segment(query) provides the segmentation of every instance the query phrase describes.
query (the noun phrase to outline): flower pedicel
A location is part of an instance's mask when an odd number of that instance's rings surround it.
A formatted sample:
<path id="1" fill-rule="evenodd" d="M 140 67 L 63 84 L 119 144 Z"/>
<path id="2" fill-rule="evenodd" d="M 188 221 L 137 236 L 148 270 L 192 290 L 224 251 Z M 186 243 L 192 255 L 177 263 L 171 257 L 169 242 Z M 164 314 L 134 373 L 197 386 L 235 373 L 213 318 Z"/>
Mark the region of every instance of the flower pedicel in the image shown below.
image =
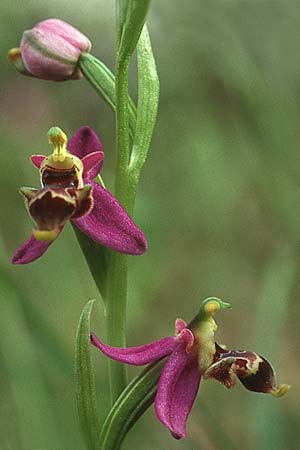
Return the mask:
<path id="1" fill-rule="evenodd" d="M 134 365 L 142 365 L 157 361 L 167 356 L 168 358 L 160 376 L 155 402 L 155 409 L 157 417 L 171 432 L 177 440 L 186 436 L 186 423 L 198 390 L 201 379 L 215 379 L 229 389 L 235 385 L 235 375 L 249 391 L 264 393 L 269 393 L 277 397 L 284 395 L 291 386 L 285 384 L 277 385 L 274 369 L 266 359 L 252 352 L 227 350 L 215 343 L 214 336 L 217 326 L 212 316 L 218 310 L 231 307 L 230 305 L 217 298 L 208 298 L 202 303 L 199 313 L 188 325 L 181 319 L 177 319 L 175 323 L 175 336 L 167 337 L 146 345 L 128 348 L 117 348 L 105 344 L 97 338 L 95 334 L 91 332 L 91 342 L 105 354 L 114 360 Z"/>
<path id="2" fill-rule="evenodd" d="M 103 158 L 102 146 L 95 132 L 90 127 L 82 127 L 76 132 L 67 145 L 67 139 L 65 134 L 59 127 L 52 127 L 48 133 L 49 140 L 54 146 L 53 153 L 47 157 L 43 155 L 35 155 L 31 157 L 32 163 L 39 169 L 42 189 L 36 189 L 24 187 L 19 190 L 25 198 L 25 202 L 29 213 L 36 224 L 32 235 L 16 252 L 12 260 L 13 264 L 25 264 L 33 261 L 41 256 L 58 236 L 67 220 L 71 219 L 76 226 L 93 240 L 118 252 L 135 255 L 144 253 L 147 248 L 147 242 L 145 236 L 114 197 L 108 191 L 93 180 L 98 174 L 102 166 Z"/>

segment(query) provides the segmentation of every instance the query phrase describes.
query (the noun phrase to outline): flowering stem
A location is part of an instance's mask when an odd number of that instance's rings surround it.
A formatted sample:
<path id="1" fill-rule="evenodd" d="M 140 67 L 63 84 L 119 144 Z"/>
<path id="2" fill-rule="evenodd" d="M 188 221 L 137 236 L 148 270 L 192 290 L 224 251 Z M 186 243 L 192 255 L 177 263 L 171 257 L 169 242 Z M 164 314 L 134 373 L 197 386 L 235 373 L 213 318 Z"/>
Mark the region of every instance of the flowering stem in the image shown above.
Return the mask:
<path id="1" fill-rule="evenodd" d="M 116 113 L 117 162 L 116 167 L 115 195 L 130 215 L 133 215 L 137 188 L 141 171 L 149 148 L 156 117 L 158 98 L 158 79 L 156 73 L 155 63 L 147 30 L 144 24 L 150 0 L 117 0 L 117 43 L 116 76 L 100 61 L 93 56 L 86 53 L 82 54 L 79 62 L 80 68 L 89 82 Z M 128 257 L 117 253 L 109 252 L 106 262 L 107 272 L 97 275 L 99 268 L 93 251 L 84 251 L 93 275 L 98 281 L 98 286 L 105 298 L 107 334 L 109 343 L 114 346 L 125 346 L 125 335 L 127 292 Z M 128 69 L 131 56 L 138 42 L 138 65 L 139 99 L 137 111 L 133 102 L 128 93 Z M 112 403 L 126 386 L 126 369 L 119 363 L 110 360 L 110 386 Z"/>
<path id="2" fill-rule="evenodd" d="M 128 93 L 128 70 L 130 58 L 130 52 L 125 57 L 123 51 L 117 52 L 117 64 L 115 84 L 116 90 L 116 124 L 117 158 L 115 194 L 130 215 L 134 214 L 135 199 L 141 170 L 145 161 L 150 144 L 157 111 L 159 85 L 149 38 L 146 27 L 142 32 L 138 49 L 138 62 L 139 98 L 136 130 L 134 136 L 132 153 L 130 146 L 130 99 Z M 108 298 L 106 304 L 106 314 L 108 341 L 112 346 L 125 346 L 126 307 L 127 299 L 128 256 L 111 253 L 109 262 L 107 283 L 108 289 Z M 117 362 L 110 361 L 110 379 L 111 399 L 113 403 L 126 385 L 126 368 Z"/>

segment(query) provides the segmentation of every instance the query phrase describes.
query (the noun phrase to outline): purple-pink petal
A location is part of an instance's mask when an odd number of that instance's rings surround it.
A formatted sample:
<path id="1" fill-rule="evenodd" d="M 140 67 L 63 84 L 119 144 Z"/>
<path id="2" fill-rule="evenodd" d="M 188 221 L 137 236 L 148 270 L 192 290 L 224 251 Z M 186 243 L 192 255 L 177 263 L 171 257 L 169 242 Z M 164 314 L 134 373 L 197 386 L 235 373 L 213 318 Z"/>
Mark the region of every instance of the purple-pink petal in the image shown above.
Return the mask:
<path id="1" fill-rule="evenodd" d="M 53 241 L 43 242 L 36 240 L 33 234 L 29 239 L 22 244 L 16 251 L 12 259 L 12 263 L 20 265 L 25 264 L 32 262 L 42 256 L 46 251 Z"/>
<path id="2" fill-rule="evenodd" d="M 47 19 L 41 22 L 34 26 L 34 30 L 40 30 L 50 36 L 53 35 L 54 37 L 59 36 L 66 41 L 81 51 L 90 51 L 91 47 L 91 44 L 88 38 L 70 24 L 59 19 L 55 19 Z"/>
<path id="3" fill-rule="evenodd" d="M 31 159 L 32 164 L 38 169 L 40 169 L 42 163 L 46 157 L 45 155 L 32 155 L 30 159 Z"/>
<path id="4" fill-rule="evenodd" d="M 83 179 L 85 183 L 86 184 L 87 184 L 97 176 L 101 169 L 103 164 L 104 155 L 103 152 L 99 151 L 98 152 L 94 152 L 89 154 L 84 157 L 83 157 L 82 161 L 84 169 L 83 172 Z"/>
<path id="5" fill-rule="evenodd" d="M 145 345 L 134 347 L 122 348 L 109 346 L 100 341 L 94 333 L 91 333 L 91 343 L 98 348 L 107 356 L 114 360 L 133 365 L 144 365 L 159 360 L 172 353 L 177 344 L 176 337 L 167 337 Z"/>
<path id="6" fill-rule="evenodd" d="M 67 145 L 68 150 L 73 154 L 81 159 L 83 159 L 87 155 L 94 152 L 102 152 L 102 145 L 97 135 L 93 129 L 87 126 L 81 126 L 70 139 Z"/>
<path id="7" fill-rule="evenodd" d="M 74 224 L 84 233 L 88 235 L 93 240 L 98 243 L 121 253 L 136 255 L 144 253 L 147 248 L 147 242 L 143 233 L 128 215 L 122 206 L 118 202 L 111 193 L 96 183 L 92 181 L 93 190 L 94 206 L 91 212 L 81 218 L 73 220 Z"/>
<path id="8" fill-rule="evenodd" d="M 191 354 L 187 354 L 183 343 L 180 343 L 170 356 L 165 365 L 159 383 L 157 393 L 155 400 L 155 410 L 158 418 L 171 432 L 174 437 L 178 439 L 182 438 L 186 436 L 186 422 L 196 396 L 201 378 L 201 375 L 198 366 L 197 356 Z"/>
<path id="9" fill-rule="evenodd" d="M 181 331 L 187 327 L 187 324 L 183 319 L 177 318 L 175 322 L 175 334 L 178 335 Z"/>
<path id="10" fill-rule="evenodd" d="M 39 29 L 33 30 L 25 31 L 22 38 L 20 46 L 23 61 L 26 68 L 31 74 L 39 78 L 56 81 L 61 81 L 69 79 L 73 77 L 80 78 L 78 71 L 76 71 L 76 65 L 81 53 L 81 51 L 63 39 L 62 37 L 45 32 Z M 33 40 L 39 43 L 39 47 L 33 45 L 32 44 Z M 44 47 L 47 50 L 42 54 L 40 47 Z"/>

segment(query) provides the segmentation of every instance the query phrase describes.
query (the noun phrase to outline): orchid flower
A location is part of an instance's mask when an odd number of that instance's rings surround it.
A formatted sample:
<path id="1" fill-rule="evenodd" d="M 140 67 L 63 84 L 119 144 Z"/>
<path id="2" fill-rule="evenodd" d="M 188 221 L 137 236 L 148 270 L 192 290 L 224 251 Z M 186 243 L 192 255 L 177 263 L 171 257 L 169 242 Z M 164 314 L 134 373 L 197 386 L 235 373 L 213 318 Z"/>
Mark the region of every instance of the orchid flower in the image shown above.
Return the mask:
<path id="1" fill-rule="evenodd" d="M 147 248 L 147 242 L 145 236 L 110 192 L 92 180 L 99 174 L 103 161 L 102 145 L 95 132 L 90 127 L 81 127 L 68 142 L 65 134 L 59 127 L 52 127 L 48 133 L 49 141 L 55 146 L 51 156 L 35 155 L 31 157 L 31 161 L 39 171 L 41 180 L 42 189 L 21 188 L 20 192 L 25 198 L 25 202 L 29 213 L 36 224 L 31 237 L 18 248 L 12 260 L 13 264 L 25 264 L 35 260 L 44 254 L 47 249 L 58 236 L 69 218 L 84 233 L 96 242 L 121 253 L 136 255 L 144 253 Z"/>
<path id="2" fill-rule="evenodd" d="M 117 348 L 105 344 L 97 338 L 95 334 L 91 332 L 91 342 L 107 356 L 117 361 L 137 366 L 147 364 L 168 357 L 159 380 L 155 402 L 155 410 L 158 418 L 170 431 L 176 439 L 184 438 L 186 434 L 186 423 L 197 393 L 201 379 L 215 379 L 227 388 L 233 388 L 236 376 L 248 390 L 256 392 L 267 393 L 279 397 L 286 393 L 290 386 L 285 384 L 277 385 L 275 372 L 269 361 L 253 352 L 227 350 L 215 343 L 214 336 L 217 326 L 212 316 L 218 310 L 231 307 L 228 303 L 213 297 L 205 300 L 202 304 L 198 315 L 187 325 L 185 321 L 177 319 L 175 323 L 175 336 L 167 337 L 146 345 L 128 348 Z"/>

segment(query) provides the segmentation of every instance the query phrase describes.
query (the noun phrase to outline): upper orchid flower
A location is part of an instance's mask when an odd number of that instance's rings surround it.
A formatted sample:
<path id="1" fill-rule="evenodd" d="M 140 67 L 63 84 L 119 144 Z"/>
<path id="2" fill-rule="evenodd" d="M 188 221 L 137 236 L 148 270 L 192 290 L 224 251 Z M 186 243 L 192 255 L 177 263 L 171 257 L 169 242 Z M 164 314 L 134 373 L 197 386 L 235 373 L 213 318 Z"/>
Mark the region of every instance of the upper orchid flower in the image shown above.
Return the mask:
<path id="1" fill-rule="evenodd" d="M 144 253 L 147 248 L 147 243 L 145 236 L 114 197 L 103 187 L 93 181 L 101 169 L 103 161 L 102 145 L 94 131 L 88 127 L 82 127 L 76 132 L 67 145 L 66 135 L 57 127 L 52 127 L 48 133 L 49 141 L 55 146 L 51 156 L 37 155 L 31 157 L 32 162 L 39 170 L 41 179 L 42 189 L 21 188 L 20 192 L 24 195 L 27 208 L 36 224 L 33 234 L 16 252 L 12 260 L 13 264 L 25 264 L 33 261 L 41 256 L 60 233 L 65 223 L 69 218 L 83 232 L 96 242 L 119 252 L 136 255 Z"/>
<path id="2" fill-rule="evenodd" d="M 78 30 L 69 24 L 58 19 L 47 19 L 37 24 L 30 30 L 24 31 L 21 42 L 20 48 L 11 49 L 8 54 L 9 59 L 15 66 L 17 70 L 23 74 L 43 79 L 57 81 L 61 81 L 81 78 L 82 75 L 78 67 L 78 62 L 82 52 L 89 52 L 91 48 L 91 43 L 89 39 Z"/>
<path id="3" fill-rule="evenodd" d="M 115 360 L 134 365 L 144 365 L 161 359 L 169 355 L 168 359 L 164 367 L 159 382 L 155 402 L 155 409 L 157 417 L 171 432 L 177 440 L 186 436 L 186 423 L 198 390 L 201 378 L 206 379 L 213 378 L 228 388 L 232 388 L 235 383 L 235 375 L 248 390 L 257 392 L 270 393 L 277 397 L 281 396 L 286 393 L 290 386 L 284 384 L 277 386 L 275 373 L 273 368 L 267 360 L 253 352 L 226 350 L 215 343 L 214 336 L 217 326 L 212 316 L 218 310 L 231 306 L 217 298 L 208 298 L 202 303 L 199 313 L 188 325 L 181 319 L 177 319 L 175 323 L 175 336 L 168 337 L 142 346 L 127 348 L 119 348 L 106 345 L 91 332 L 91 342 L 106 355 Z"/>

